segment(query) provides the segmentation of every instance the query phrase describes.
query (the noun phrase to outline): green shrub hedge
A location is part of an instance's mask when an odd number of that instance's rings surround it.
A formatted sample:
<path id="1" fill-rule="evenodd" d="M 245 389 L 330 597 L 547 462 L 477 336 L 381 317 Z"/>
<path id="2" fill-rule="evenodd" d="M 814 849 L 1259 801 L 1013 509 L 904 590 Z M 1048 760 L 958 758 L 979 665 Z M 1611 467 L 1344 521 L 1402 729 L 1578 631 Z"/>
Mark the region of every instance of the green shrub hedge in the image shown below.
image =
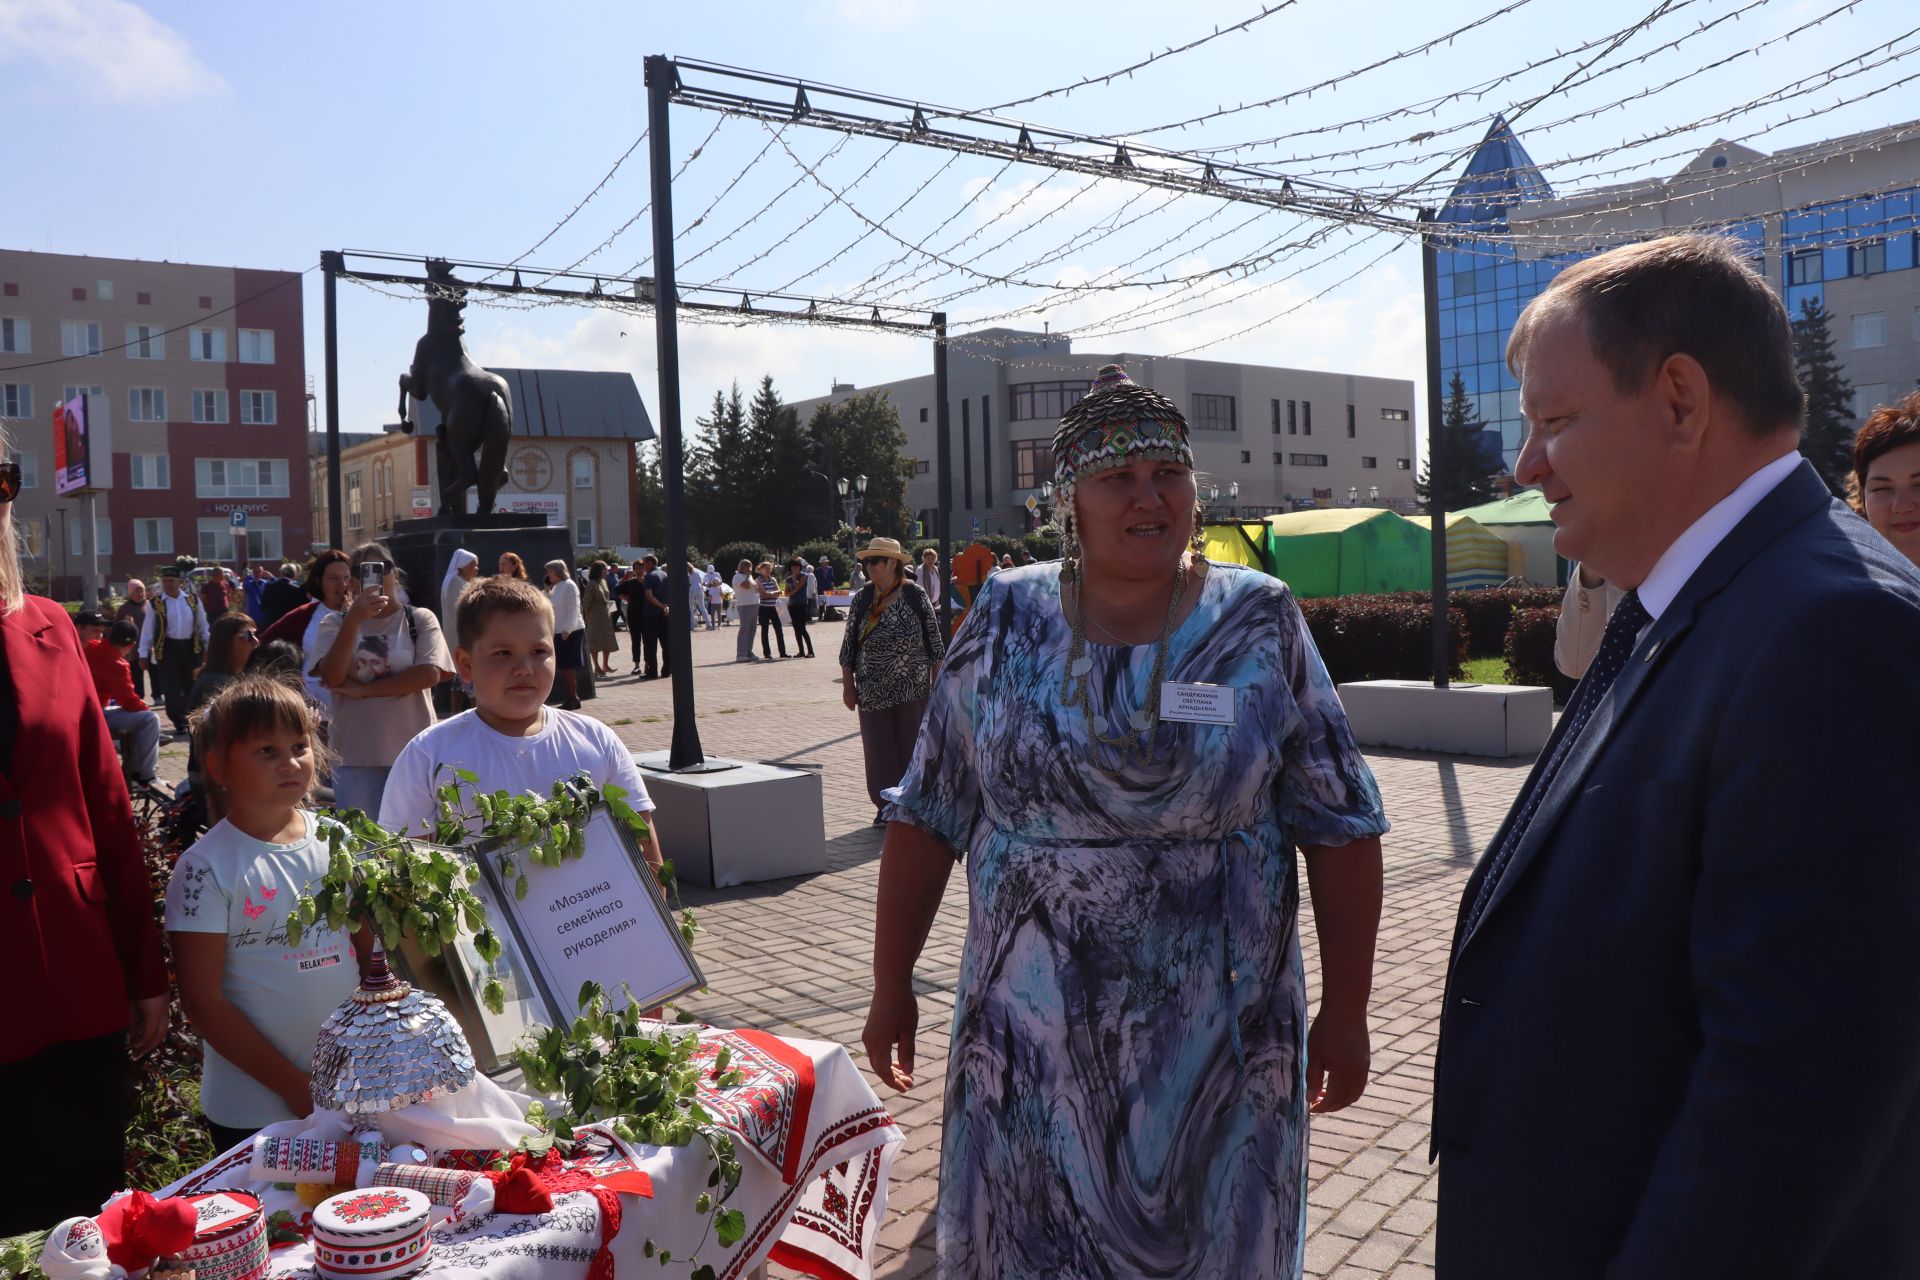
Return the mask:
<path id="1" fill-rule="evenodd" d="M 1411 592 L 1388 595 L 1360 595 L 1299 601 L 1300 608 L 1334 684 L 1376 679 L 1424 679 L 1432 677 L 1431 600 Z M 1456 607 L 1448 610 L 1452 654 L 1450 676 L 1460 676 L 1467 654 L 1465 617 Z"/>
<path id="2" fill-rule="evenodd" d="M 1507 637 L 1515 612 L 1522 609 L 1558 607 L 1563 593 L 1555 588 L 1526 587 L 1481 589 L 1450 592 L 1448 605 L 1466 615 L 1468 655 L 1473 658 L 1495 657 L 1504 655 Z"/>
<path id="3" fill-rule="evenodd" d="M 1557 606 L 1516 609 L 1504 646 L 1508 678 L 1512 684 L 1552 687 L 1556 703 L 1565 703 L 1576 682 L 1560 673 L 1553 658 L 1559 609 Z"/>
<path id="4" fill-rule="evenodd" d="M 737 541 L 725 544 L 716 549 L 712 557 L 717 570 L 730 580 L 741 560 L 750 560 L 756 566 L 763 562 L 777 561 L 773 552 L 763 544 L 752 541 Z"/>

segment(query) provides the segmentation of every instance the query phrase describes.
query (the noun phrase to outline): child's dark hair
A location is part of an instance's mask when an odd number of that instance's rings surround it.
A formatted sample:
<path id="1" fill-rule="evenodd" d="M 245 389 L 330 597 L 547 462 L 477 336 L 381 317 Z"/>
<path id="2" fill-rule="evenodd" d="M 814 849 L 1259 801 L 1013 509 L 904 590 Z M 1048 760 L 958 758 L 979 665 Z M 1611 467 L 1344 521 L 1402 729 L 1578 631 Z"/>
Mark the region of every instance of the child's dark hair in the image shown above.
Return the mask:
<path id="1" fill-rule="evenodd" d="M 121 619 L 114 622 L 108 630 L 107 639 L 110 644 L 116 646 L 136 645 L 139 640 L 139 629 L 127 620 Z"/>
<path id="2" fill-rule="evenodd" d="M 290 641 L 273 639 L 258 646 L 247 663 L 246 672 L 281 677 L 290 677 L 297 680 L 301 673 L 301 653 L 299 648 Z"/>
<path id="3" fill-rule="evenodd" d="M 189 717 L 193 751 L 202 766 L 234 745 L 274 732 L 295 732 L 307 735 L 318 770 L 330 759 L 321 737 L 319 716 L 296 681 L 250 672 L 222 687 L 208 702 Z"/>
<path id="4" fill-rule="evenodd" d="M 457 645 L 470 651 L 480 638 L 490 620 L 495 616 L 511 614 L 534 614 L 543 617 L 551 630 L 553 622 L 552 604 L 546 594 L 525 579 L 506 577 L 491 577 L 477 580 L 461 594 L 456 614 Z"/>

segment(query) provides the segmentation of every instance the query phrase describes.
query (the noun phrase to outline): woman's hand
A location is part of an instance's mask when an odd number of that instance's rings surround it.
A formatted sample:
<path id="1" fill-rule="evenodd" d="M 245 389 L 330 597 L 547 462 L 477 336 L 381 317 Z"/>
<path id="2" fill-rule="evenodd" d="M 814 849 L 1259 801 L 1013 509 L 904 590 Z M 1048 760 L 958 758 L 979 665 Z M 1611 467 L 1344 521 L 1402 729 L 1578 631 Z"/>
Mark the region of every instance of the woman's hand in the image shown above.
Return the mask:
<path id="1" fill-rule="evenodd" d="M 857 692 L 854 684 L 850 681 L 843 681 L 843 701 L 846 708 L 851 711 L 857 711 L 858 707 L 857 698 Z"/>
<path id="2" fill-rule="evenodd" d="M 874 1071 L 881 1081 L 897 1091 L 905 1091 L 914 1085 L 915 1036 L 918 1018 L 917 1001 L 909 984 L 895 994 L 875 992 L 862 1036 L 862 1041 Z"/>
<path id="3" fill-rule="evenodd" d="M 1337 1013 L 1324 1007 L 1313 1021 L 1308 1035 L 1306 1077 L 1310 1112 L 1314 1114 L 1325 1114 L 1339 1111 L 1357 1101 L 1365 1091 L 1370 1067 L 1370 1044 L 1368 1024 L 1364 1013 L 1356 1015 Z"/>
<path id="4" fill-rule="evenodd" d="M 166 995 L 137 999 L 131 1002 L 128 1036 L 128 1049 L 133 1058 L 143 1057 L 157 1047 L 168 1031 L 170 1020 L 169 1001 Z"/>
<path id="5" fill-rule="evenodd" d="M 347 610 L 343 621 L 357 625 L 376 618 L 387 601 L 387 597 L 379 587 L 363 588 L 357 592 Z"/>

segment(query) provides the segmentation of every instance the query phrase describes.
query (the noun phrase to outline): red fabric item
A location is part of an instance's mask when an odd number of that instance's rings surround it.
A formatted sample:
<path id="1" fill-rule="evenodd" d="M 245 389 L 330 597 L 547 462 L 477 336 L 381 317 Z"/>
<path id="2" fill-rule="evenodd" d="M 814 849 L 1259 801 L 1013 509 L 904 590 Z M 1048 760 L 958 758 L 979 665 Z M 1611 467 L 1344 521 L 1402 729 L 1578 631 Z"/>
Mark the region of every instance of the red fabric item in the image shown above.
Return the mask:
<path id="1" fill-rule="evenodd" d="M 296 648 L 301 648 L 306 629 L 319 602 L 310 599 L 306 603 L 288 611 L 258 635 L 259 643 L 263 645 L 274 640 L 285 640 Z"/>
<path id="2" fill-rule="evenodd" d="M 85 656 L 92 676 L 95 689 L 103 706 L 108 701 L 116 702 L 123 710 L 137 711 L 148 710 L 148 706 L 138 695 L 132 680 L 130 663 L 105 638 L 85 643 Z"/>
<path id="3" fill-rule="evenodd" d="M 587 1280 L 615 1280 L 615 1269 L 610 1247 L 621 1226 L 622 1208 L 618 1194 L 604 1185 L 592 1174 L 584 1170 L 567 1170 L 557 1153 L 550 1151 L 537 1161 L 529 1161 L 524 1153 L 513 1156 L 511 1173 L 524 1171 L 537 1174 L 549 1192 L 556 1194 L 571 1191 L 584 1191 L 594 1196 L 600 1209 L 601 1241 L 590 1263 Z"/>
<path id="4" fill-rule="evenodd" d="M 550 1212 L 554 1206 L 551 1194 L 543 1179 L 522 1163 L 506 1172 L 490 1172 L 485 1175 L 495 1186 L 495 1211 L 513 1214 L 533 1214 Z"/>
<path id="5" fill-rule="evenodd" d="M 600 1184 L 617 1192 L 647 1198 L 653 1198 L 653 1187 L 650 1175 L 643 1171 L 630 1169 L 599 1177 Z"/>
<path id="6" fill-rule="evenodd" d="M 184 1198 L 157 1200 L 146 1191 L 135 1191 L 103 1209 L 96 1219 L 110 1260 L 131 1272 L 148 1268 L 160 1256 L 180 1253 L 194 1242 L 198 1219 L 195 1207 Z"/>
<path id="7" fill-rule="evenodd" d="M 107 1035 L 128 1026 L 130 999 L 163 995 L 169 986 L 153 911 L 154 898 L 136 833 L 126 786 L 77 633 L 61 605 L 29 595 L 19 610 L 0 616 L 0 651 L 20 722 L 10 772 L 0 776 L 0 974 L 0 1061 L 19 1061 L 57 1044 Z"/>

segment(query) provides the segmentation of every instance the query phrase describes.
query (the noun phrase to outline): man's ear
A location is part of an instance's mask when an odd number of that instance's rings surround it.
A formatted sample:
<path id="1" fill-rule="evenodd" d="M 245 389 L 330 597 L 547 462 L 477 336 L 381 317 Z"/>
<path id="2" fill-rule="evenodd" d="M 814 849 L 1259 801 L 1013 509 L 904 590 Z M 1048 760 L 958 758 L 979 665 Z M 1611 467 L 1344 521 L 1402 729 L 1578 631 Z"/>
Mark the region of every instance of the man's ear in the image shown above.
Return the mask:
<path id="1" fill-rule="evenodd" d="M 1712 419 L 1712 388 L 1710 379 L 1697 359 L 1684 353 L 1676 353 L 1664 359 L 1655 375 L 1655 390 L 1663 416 L 1663 423 L 1673 447 L 1679 452 L 1697 452 L 1703 444 Z"/>

